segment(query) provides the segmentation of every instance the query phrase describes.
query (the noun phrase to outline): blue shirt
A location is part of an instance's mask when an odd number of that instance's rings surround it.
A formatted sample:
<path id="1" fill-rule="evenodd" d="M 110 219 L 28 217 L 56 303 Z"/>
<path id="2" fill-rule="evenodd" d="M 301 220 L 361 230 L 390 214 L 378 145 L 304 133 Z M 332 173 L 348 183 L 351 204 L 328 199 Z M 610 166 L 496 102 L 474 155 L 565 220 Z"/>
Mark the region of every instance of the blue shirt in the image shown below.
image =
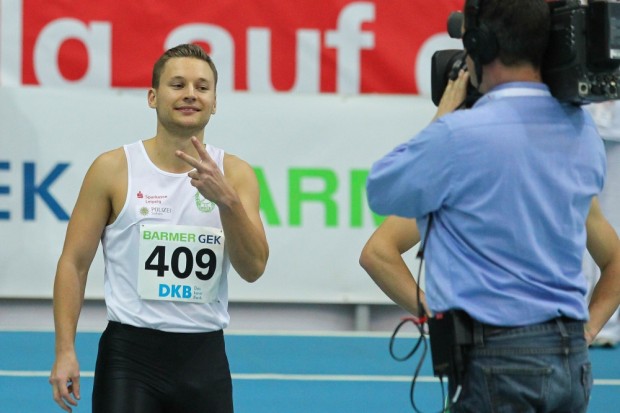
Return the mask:
<path id="1" fill-rule="evenodd" d="M 479 321 L 495 325 L 516 326 L 542 322 L 562 315 L 584 320 L 588 318 L 586 299 L 586 280 L 581 271 L 586 239 L 585 222 L 593 198 L 603 187 L 605 171 L 605 155 L 602 141 L 590 116 L 582 107 L 559 103 L 542 83 L 515 82 L 501 85 L 484 95 L 471 109 L 455 111 L 438 119 L 409 141 L 399 146 L 373 165 L 367 183 L 368 200 L 372 210 L 380 214 L 417 218 L 421 234 L 425 233 L 429 213 L 434 215 L 426 249 L 426 298 L 433 313 L 462 308 Z"/>

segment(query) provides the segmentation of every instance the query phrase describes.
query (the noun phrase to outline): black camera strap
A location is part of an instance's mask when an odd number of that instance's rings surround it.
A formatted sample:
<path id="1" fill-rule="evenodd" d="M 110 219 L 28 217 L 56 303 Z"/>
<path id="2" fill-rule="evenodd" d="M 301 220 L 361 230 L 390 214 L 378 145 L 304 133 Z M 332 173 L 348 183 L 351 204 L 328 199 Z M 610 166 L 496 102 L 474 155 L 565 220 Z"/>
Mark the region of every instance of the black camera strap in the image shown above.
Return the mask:
<path id="1" fill-rule="evenodd" d="M 418 313 L 417 315 L 420 320 L 423 320 L 426 316 L 424 308 L 420 301 L 420 281 L 425 251 L 428 240 L 429 235 L 433 220 L 433 214 L 432 212 L 428 214 L 428 221 L 426 229 L 423 240 L 417 252 L 416 256 L 419 260 L 419 266 L 417 284 L 417 293 Z"/>

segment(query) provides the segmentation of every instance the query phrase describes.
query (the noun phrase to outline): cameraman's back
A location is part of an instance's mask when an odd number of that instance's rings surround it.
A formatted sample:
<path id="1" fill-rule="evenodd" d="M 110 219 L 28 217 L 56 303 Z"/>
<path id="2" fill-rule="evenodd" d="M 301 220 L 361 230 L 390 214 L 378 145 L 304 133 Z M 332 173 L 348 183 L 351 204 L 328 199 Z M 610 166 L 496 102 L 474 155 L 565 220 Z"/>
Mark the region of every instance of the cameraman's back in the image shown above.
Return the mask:
<path id="1" fill-rule="evenodd" d="M 457 111 L 443 117 L 430 127 L 445 128 L 441 135 L 449 141 L 451 175 L 456 178 L 440 209 L 435 212 L 437 220 L 445 229 L 429 239 L 429 249 L 436 256 L 427 262 L 430 284 L 436 284 L 428 296 L 434 311 L 442 311 L 457 307 L 465 309 L 478 320 L 492 325 L 515 326 L 541 322 L 561 315 L 580 320 L 588 319 L 585 299 L 586 283 L 581 271 L 586 239 L 585 223 L 593 197 L 601 191 L 604 179 L 605 157 L 603 145 L 590 115 L 580 107 L 557 101 L 542 81 L 541 68 L 549 30 L 548 8 L 542 0 L 487 0 L 466 2 L 464 42 L 471 79 L 483 95 L 470 110 Z M 464 282 L 455 290 L 440 288 L 454 278 Z"/>
<path id="2" fill-rule="evenodd" d="M 587 317 L 584 298 L 586 284 L 581 272 L 586 235 L 585 222 L 593 196 L 599 193 L 603 184 L 605 158 L 602 142 L 590 117 L 582 108 L 557 102 L 541 84 L 519 82 L 500 85 L 481 98 L 472 109 L 445 115 L 432 127 L 445 129 L 446 146 L 451 148 L 445 155 L 445 168 L 453 178 L 449 194 L 435 213 L 436 222 L 446 230 L 437 231 L 429 237 L 429 254 L 434 256 L 427 261 L 428 285 L 437 284 L 429 292 L 429 300 L 437 312 L 457 307 L 466 309 L 479 320 L 494 325 L 519 325 L 540 322 L 562 314 L 579 320 Z M 456 279 L 460 280 L 458 292 L 444 288 Z"/>

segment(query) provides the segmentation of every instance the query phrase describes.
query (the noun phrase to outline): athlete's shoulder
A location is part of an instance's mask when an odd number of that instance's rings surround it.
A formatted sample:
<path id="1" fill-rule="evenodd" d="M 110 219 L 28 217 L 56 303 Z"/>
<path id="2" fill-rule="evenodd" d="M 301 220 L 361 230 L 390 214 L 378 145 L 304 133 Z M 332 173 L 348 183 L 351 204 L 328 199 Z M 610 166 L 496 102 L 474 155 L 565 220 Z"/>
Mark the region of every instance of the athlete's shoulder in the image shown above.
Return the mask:
<path id="1" fill-rule="evenodd" d="M 105 152 L 99 155 L 93 162 L 90 169 L 93 172 L 99 172 L 111 174 L 118 171 L 126 169 L 126 162 L 127 164 L 124 148 L 120 147 L 115 149 Z"/>
<path id="2" fill-rule="evenodd" d="M 233 154 L 225 153 L 223 160 L 225 169 L 231 172 L 240 173 L 245 173 L 253 170 L 252 166 L 248 162 Z"/>
<path id="3" fill-rule="evenodd" d="M 227 153 L 225 153 L 223 162 L 224 166 L 224 173 L 226 177 L 234 186 L 245 185 L 251 183 L 256 183 L 257 179 L 253 168 L 249 163 L 235 155 Z"/>

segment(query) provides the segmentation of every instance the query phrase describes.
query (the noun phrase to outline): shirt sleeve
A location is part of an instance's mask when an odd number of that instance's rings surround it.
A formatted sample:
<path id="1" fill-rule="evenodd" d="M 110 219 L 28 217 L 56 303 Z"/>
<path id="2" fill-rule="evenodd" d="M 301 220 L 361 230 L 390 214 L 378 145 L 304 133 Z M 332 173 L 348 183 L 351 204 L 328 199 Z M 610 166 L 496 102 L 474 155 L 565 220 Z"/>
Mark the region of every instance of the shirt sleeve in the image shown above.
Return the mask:
<path id="1" fill-rule="evenodd" d="M 440 208 L 447 198 L 450 192 L 453 159 L 455 150 L 452 140 L 452 134 L 447 124 L 440 119 L 427 127 L 409 141 L 398 146 L 384 157 L 373 164 L 367 180 L 367 195 L 370 208 L 377 214 L 386 215 L 396 215 L 409 218 L 419 218 Z"/>

